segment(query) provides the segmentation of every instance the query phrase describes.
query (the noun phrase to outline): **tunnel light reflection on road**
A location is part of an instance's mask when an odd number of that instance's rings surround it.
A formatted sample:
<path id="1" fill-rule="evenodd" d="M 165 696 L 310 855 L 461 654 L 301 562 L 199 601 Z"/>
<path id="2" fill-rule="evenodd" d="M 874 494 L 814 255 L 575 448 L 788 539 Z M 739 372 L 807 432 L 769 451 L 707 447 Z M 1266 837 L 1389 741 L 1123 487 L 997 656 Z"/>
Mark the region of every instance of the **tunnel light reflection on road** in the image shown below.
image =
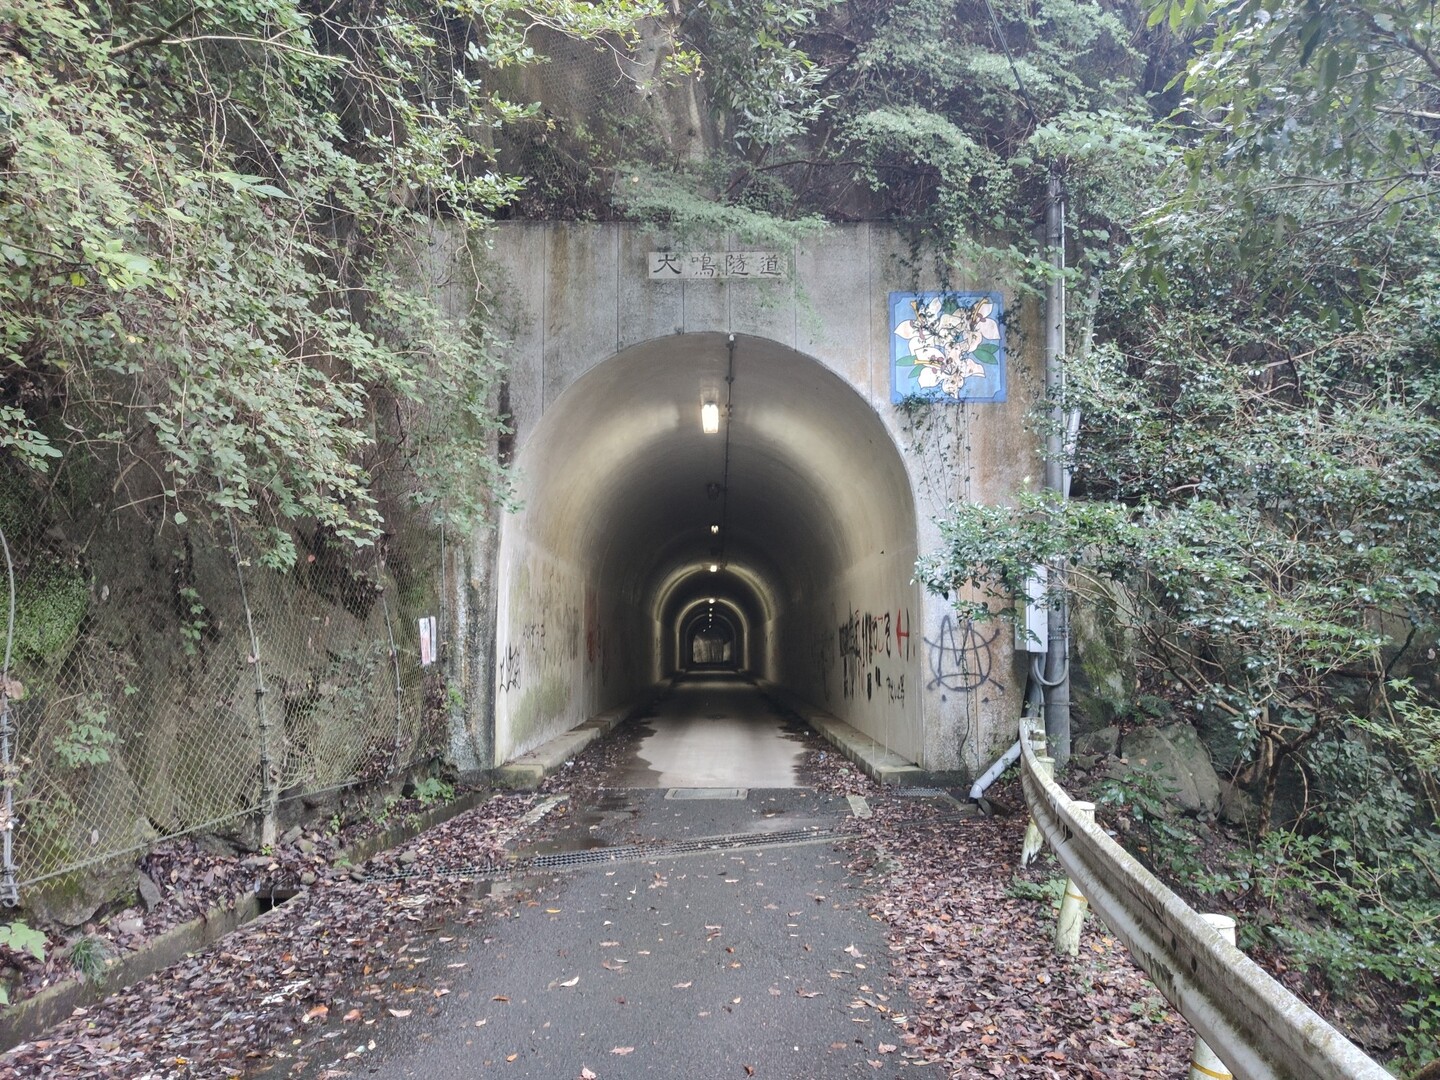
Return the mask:
<path id="1" fill-rule="evenodd" d="M 719 430 L 720 415 L 718 402 L 706 400 L 702 404 L 701 416 L 703 433 L 708 434 L 717 434 Z"/>

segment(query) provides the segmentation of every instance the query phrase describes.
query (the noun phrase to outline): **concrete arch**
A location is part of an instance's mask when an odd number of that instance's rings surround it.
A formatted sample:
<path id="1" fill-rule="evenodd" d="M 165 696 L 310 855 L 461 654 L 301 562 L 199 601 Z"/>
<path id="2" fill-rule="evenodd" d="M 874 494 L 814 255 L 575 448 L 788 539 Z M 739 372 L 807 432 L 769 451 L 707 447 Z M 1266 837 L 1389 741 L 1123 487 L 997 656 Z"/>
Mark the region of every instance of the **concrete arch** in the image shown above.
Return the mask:
<path id="1" fill-rule="evenodd" d="M 723 598 L 743 632 L 745 668 L 840 716 L 915 761 L 923 756 L 918 650 L 910 633 L 921 602 L 912 578 L 917 545 L 916 512 L 906 466 L 875 407 L 822 361 L 763 336 L 706 332 L 659 337 L 623 349 L 574 379 L 545 409 L 516 455 L 525 509 L 502 522 L 498 565 L 495 753 L 501 761 L 636 695 L 680 666 L 680 617 L 699 598 Z M 723 416 L 719 434 L 701 432 L 701 399 L 716 400 Z"/>
<path id="2" fill-rule="evenodd" d="M 689 611 L 678 629 L 681 642 L 678 667 L 681 671 L 717 667 L 740 671 L 745 667 L 739 658 L 744 636 L 723 605 L 696 605 Z"/>
<path id="3" fill-rule="evenodd" d="M 762 594 L 755 583 L 728 567 L 714 575 L 706 571 L 681 575 L 661 589 L 658 605 L 658 623 L 663 635 L 661 647 L 656 654 L 658 679 L 683 667 L 684 650 L 682 630 L 686 620 L 712 598 L 730 614 L 740 636 L 739 671 L 754 671 L 755 658 L 764 654 L 763 628 L 770 620 Z"/>

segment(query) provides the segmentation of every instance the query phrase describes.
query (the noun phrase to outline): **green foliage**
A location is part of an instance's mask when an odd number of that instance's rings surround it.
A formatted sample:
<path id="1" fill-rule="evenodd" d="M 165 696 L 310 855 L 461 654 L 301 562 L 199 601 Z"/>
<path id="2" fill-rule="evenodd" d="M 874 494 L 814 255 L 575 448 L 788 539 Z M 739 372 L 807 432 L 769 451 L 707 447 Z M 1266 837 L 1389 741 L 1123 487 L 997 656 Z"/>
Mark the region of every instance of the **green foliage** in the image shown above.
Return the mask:
<path id="1" fill-rule="evenodd" d="M 1013 898 L 1047 903 L 1058 911 L 1066 886 L 1066 878 L 1062 876 L 1048 878 L 1040 882 L 1035 882 L 1016 874 L 1011 880 L 1006 889 L 1006 895 Z"/>
<path id="2" fill-rule="evenodd" d="M 64 766 L 72 770 L 89 766 L 105 764 L 111 760 L 109 748 L 117 741 L 117 735 L 108 728 L 108 718 L 102 699 L 93 695 L 80 700 L 76 715 L 69 719 L 64 730 L 52 738 L 52 747 Z"/>
<path id="3" fill-rule="evenodd" d="M 197 592 L 193 587 L 185 586 L 177 589 L 177 599 L 180 610 L 180 629 L 182 640 L 182 648 L 187 656 L 195 656 L 204 633 L 209 625 L 208 621 L 204 616 L 206 609 Z"/>
<path id="4" fill-rule="evenodd" d="M 675 242 L 735 234 L 742 242 L 786 250 L 805 237 L 818 233 L 824 226 L 823 220 L 815 215 L 792 220 L 764 209 L 722 201 L 704 193 L 714 189 L 706 180 L 709 167 L 681 168 L 671 172 L 658 172 L 639 164 L 627 164 L 621 167 L 626 180 L 618 185 L 614 194 L 615 203 L 631 217 L 663 227 L 673 235 Z"/>
<path id="5" fill-rule="evenodd" d="M 1097 806 L 1118 814 L 1125 814 L 1140 832 L 1130 838 L 1129 845 L 1157 872 L 1179 882 L 1187 882 L 1200 871 L 1199 842 L 1195 829 L 1179 817 L 1172 799 L 1174 787 L 1158 768 L 1132 768 L 1122 779 L 1106 778 L 1095 787 L 1094 800 Z"/>
<path id="6" fill-rule="evenodd" d="M 104 938 L 88 934 L 79 938 L 70 949 L 70 961 L 73 968 L 85 981 L 98 986 L 103 984 L 107 976 L 107 966 L 111 956 L 111 948 Z"/>
<path id="7" fill-rule="evenodd" d="M 90 596 L 88 584 L 79 569 L 69 562 L 47 554 L 37 554 L 17 583 L 14 655 L 21 660 L 36 663 L 50 662 L 60 657 L 71 644 L 89 607 Z"/>
<path id="8" fill-rule="evenodd" d="M 829 73 L 797 44 L 799 36 L 815 28 L 821 14 L 836 4 L 837 0 L 709 0 L 695 6 L 683 31 L 694 39 L 715 115 L 741 149 L 752 157 L 803 134 L 831 102 L 820 93 Z"/>
<path id="9" fill-rule="evenodd" d="M 0 946 L 31 955 L 37 960 L 44 961 L 47 940 L 44 933 L 30 927 L 22 919 L 0 925 Z"/>
<path id="10" fill-rule="evenodd" d="M 453 785 L 436 777 L 428 777 L 416 783 L 413 790 L 413 797 L 419 801 L 424 807 L 451 801 L 455 794 Z"/>
<path id="11" fill-rule="evenodd" d="M 1211 257 L 1222 264 L 1271 263 L 1292 244 L 1324 248 L 1378 225 L 1387 230 L 1430 217 L 1439 167 L 1433 154 L 1434 86 L 1440 67 L 1435 51 L 1440 23 L 1434 6 L 1409 0 L 1250 0 L 1229 4 L 1160 0 L 1151 4 L 1149 22 L 1190 38 L 1195 55 L 1178 87 L 1184 92 L 1180 119 L 1188 144 L 1172 197 L 1163 200 L 1144 231 L 1152 253 L 1191 245 L 1194 222 L 1227 223 Z M 1144 268 L 1163 280 L 1164 264 L 1152 257 Z M 1363 274 L 1368 259 L 1354 267 Z"/>
<path id="12" fill-rule="evenodd" d="M 1248 948 L 1281 946 L 1291 965 L 1320 973 L 1336 990 L 1351 1000 L 1397 998 L 1402 1023 L 1396 1033 L 1400 1053 L 1395 1064 L 1417 1065 L 1434 1057 L 1440 1022 L 1435 1006 L 1440 1000 L 1440 884 L 1427 869 L 1440 863 L 1440 835 L 1401 835 L 1378 850 L 1360 850 L 1344 837 L 1277 829 L 1253 850 L 1233 851 L 1223 872 L 1202 881 L 1205 890 L 1245 898 L 1247 914 L 1242 923 L 1242 945 Z"/>
<path id="13" fill-rule="evenodd" d="M 11 0 L 0 50 L 0 449 L 33 470 L 61 452 L 117 455 L 150 465 L 129 502 L 161 504 L 175 524 L 231 518 L 256 537 L 277 566 L 294 561 L 290 524 L 312 519 L 353 544 L 369 544 L 380 525 L 365 457 L 374 442 L 376 399 L 450 403 L 465 423 L 437 425 L 416 458 L 423 485 L 442 475 L 431 459 L 447 461 L 449 482 L 422 494 L 440 512 L 473 517 L 474 503 L 458 493 L 504 489 L 502 470 L 475 448 L 500 429 L 487 397 L 498 364 L 482 332 L 444 317 L 419 282 L 409 236 L 436 216 L 473 230 L 516 193 L 519 182 L 494 172 L 486 132 L 522 110 L 487 90 L 482 73 L 535 60 L 529 37 L 539 28 L 622 43 L 654 4 L 624 0 L 593 4 L 399 0 L 380 17 L 280 0 L 212 5 L 73 6 L 58 0 Z M 63 408 L 64 425 L 46 422 Z"/>

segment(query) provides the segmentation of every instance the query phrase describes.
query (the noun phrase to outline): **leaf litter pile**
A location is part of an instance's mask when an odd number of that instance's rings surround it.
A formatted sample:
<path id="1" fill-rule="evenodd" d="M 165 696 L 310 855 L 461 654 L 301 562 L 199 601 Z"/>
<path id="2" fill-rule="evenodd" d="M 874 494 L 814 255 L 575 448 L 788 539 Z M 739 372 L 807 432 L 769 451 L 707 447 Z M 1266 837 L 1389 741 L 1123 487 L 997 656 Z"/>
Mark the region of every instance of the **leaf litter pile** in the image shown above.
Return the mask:
<path id="1" fill-rule="evenodd" d="M 311 861 L 313 881 L 299 896 L 212 947 L 78 1014 L 0 1059 L 0 1077 L 132 1077 L 145 1080 L 254 1076 L 323 1044 L 328 1058 L 362 1068 L 373 1025 L 433 1016 L 465 954 L 455 951 L 456 925 L 473 926 L 492 916 L 469 880 L 456 880 L 447 870 L 496 867 L 540 795 L 500 795 L 358 868 Z M 898 1059 L 939 1064 L 953 1077 L 1166 1078 L 1184 1075 L 1194 1037 L 1093 916 L 1088 917 L 1079 958 L 1057 957 L 1051 944 L 1060 873 L 1048 855 L 1028 871 L 1015 870 L 1025 814 L 986 819 L 951 800 L 903 798 L 886 792 L 837 755 L 813 743 L 802 764 L 802 781 L 832 794 L 862 795 L 874 813 L 846 824 L 859 840 L 852 869 L 863 877 L 872 915 L 887 924 L 893 976 L 909 986 L 911 1001 L 874 1007 L 905 1013 Z M 604 775 L 624 728 L 545 783 L 543 793 L 590 788 Z M 1001 804 L 1023 805 L 1014 784 L 995 790 Z"/>
<path id="2" fill-rule="evenodd" d="M 451 873 L 458 867 L 475 873 L 501 864 L 505 845 L 538 799 L 533 795 L 498 794 L 484 804 L 369 860 L 363 867 L 309 862 L 310 888 L 212 947 L 73 1015 L 32 1042 L 0 1057 L 0 1077 L 217 1078 L 251 1075 L 275 1063 L 275 1048 L 288 1047 L 319 1025 L 330 1025 L 336 1039 L 383 1017 L 406 1017 L 447 994 L 445 963 L 432 963 L 428 954 L 444 946 L 446 925 L 475 923 L 485 913 L 471 906 L 477 886 Z M 364 1037 L 349 1037 L 347 1044 L 366 1046 Z"/>
<path id="3" fill-rule="evenodd" d="M 894 977 L 908 983 L 912 1000 L 905 1042 L 924 1060 L 942 1063 L 952 1077 L 1174 1078 L 1187 1073 L 1194 1035 L 1092 913 L 1087 916 L 1078 957 L 1057 956 L 1052 941 L 1063 873 L 1048 853 L 1027 871 L 1016 870 L 1026 815 L 987 818 L 947 800 L 895 798 L 861 780 L 844 783 L 845 793 L 866 795 L 874 816 L 851 823 L 869 849 L 851 868 L 867 875 L 873 914 L 888 924 Z M 995 801 L 1024 807 L 1017 783 L 992 790 Z"/>

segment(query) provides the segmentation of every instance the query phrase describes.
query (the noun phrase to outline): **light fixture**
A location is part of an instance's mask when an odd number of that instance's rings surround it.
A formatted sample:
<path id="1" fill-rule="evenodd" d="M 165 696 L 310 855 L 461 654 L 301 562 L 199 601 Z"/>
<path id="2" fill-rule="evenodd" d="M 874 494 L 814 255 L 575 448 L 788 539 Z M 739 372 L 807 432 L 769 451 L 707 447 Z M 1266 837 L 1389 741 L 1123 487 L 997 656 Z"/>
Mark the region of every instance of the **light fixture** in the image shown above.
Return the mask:
<path id="1" fill-rule="evenodd" d="M 712 523 L 710 526 L 710 532 L 714 535 L 718 534 L 720 530 L 720 525 L 717 523 Z"/>
<path id="2" fill-rule="evenodd" d="M 712 400 L 706 400 L 702 402 L 701 416 L 703 433 L 708 434 L 715 434 L 719 433 L 720 415 L 718 403 Z"/>
<path id="3" fill-rule="evenodd" d="M 709 566 L 709 572 L 713 573 L 717 573 L 719 569 L 719 565 L 715 563 L 711 563 Z"/>
<path id="4" fill-rule="evenodd" d="M 711 605 L 715 604 L 716 601 L 715 598 L 708 598 L 707 603 Z"/>

